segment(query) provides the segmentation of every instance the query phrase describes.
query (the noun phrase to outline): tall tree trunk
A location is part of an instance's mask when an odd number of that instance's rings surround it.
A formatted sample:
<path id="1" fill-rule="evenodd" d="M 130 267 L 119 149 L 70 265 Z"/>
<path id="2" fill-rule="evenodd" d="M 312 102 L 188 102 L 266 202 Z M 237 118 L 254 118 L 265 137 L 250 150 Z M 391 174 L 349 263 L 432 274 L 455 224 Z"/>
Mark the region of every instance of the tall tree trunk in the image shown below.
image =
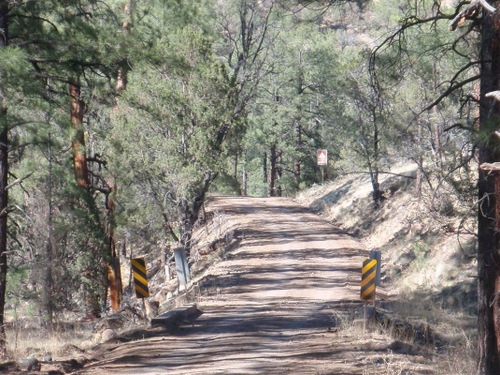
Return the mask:
<path id="1" fill-rule="evenodd" d="M 267 152 L 264 152 L 263 155 L 263 159 L 262 157 L 263 165 L 262 163 L 263 169 L 263 182 L 266 183 L 268 182 L 268 177 L 267 160 Z"/>
<path id="2" fill-rule="evenodd" d="M 83 120 L 85 109 L 85 102 L 81 99 L 80 84 L 80 80 L 77 76 L 69 86 L 69 91 L 71 99 L 71 108 L 70 117 L 74 132 L 74 137 L 72 142 L 73 156 L 74 172 L 77 185 L 84 189 L 88 195 L 87 203 L 93 207 L 92 197 L 90 197 L 90 185 L 87 156 L 86 155 L 85 136 Z M 90 290 L 90 285 L 85 285 L 85 294 L 86 314 L 88 318 L 92 319 L 100 316 L 99 298 L 98 294 Z"/>
<path id="3" fill-rule="evenodd" d="M 268 194 L 271 198 L 272 197 L 276 195 L 275 189 L 276 175 L 276 169 L 277 153 L 276 144 L 275 142 L 271 145 L 270 152 L 269 163 L 270 163 L 269 167 Z"/>
<path id="4" fill-rule="evenodd" d="M 6 254 L 7 248 L 7 211 L 8 197 L 6 188 L 8 175 L 8 133 L 7 110 L 7 105 L 2 87 L 0 86 L 0 173 L 0 353 L 5 355 L 6 347 L 6 339 L 4 321 L 4 315 L 7 277 L 7 258 Z M 5 48 L 8 44 L 8 0 L 0 0 L 0 48 Z"/>
<path id="5" fill-rule="evenodd" d="M 234 158 L 233 167 L 233 178 L 236 180 L 234 181 L 238 181 L 238 155 L 237 151 Z"/>
<path id="6" fill-rule="evenodd" d="M 301 174 L 301 161 L 300 154 L 302 150 L 303 146 L 302 133 L 302 127 L 300 119 L 296 119 L 296 152 L 297 154 L 294 159 L 294 181 L 296 189 L 299 189 Z"/>
<path id="7" fill-rule="evenodd" d="M 299 98 L 299 103 L 297 107 L 298 116 L 295 120 L 296 142 L 296 154 L 294 158 L 294 183 L 297 190 L 299 189 L 301 173 L 301 159 L 300 155 L 303 147 L 302 132 L 303 134 L 302 123 L 302 117 L 301 119 L 302 111 L 301 97 L 304 93 L 304 73 L 302 63 L 303 65 L 303 55 L 302 51 L 299 51 L 298 56 L 298 64 L 299 70 L 297 82 L 297 95 Z"/>
<path id="8" fill-rule="evenodd" d="M 120 257 L 116 250 L 116 243 L 114 231 L 115 220 L 114 217 L 114 199 L 117 189 L 116 184 L 108 181 L 107 186 L 110 192 L 107 197 L 106 206 L 106 234 L 108 238 L 109 250 L 111 262 L 107 265 L 108 271 L 108 278 L 109 294 L 111 302 L 111 306 L 114 311 L 119 311 L 123 297 L 123 287 L 121 273 Z M 125 57 L 120 63 L 117 75 L 116 91 L 123 91 L 127 88 L 129 65 Z M 122 24 L 121 29 L 123 33 L 128 33 L 130 26 L 130 15 L 133 4 L 133 0 L 129 0 L 124 6 L 125 19 Z"/>
<path id="9" fill-rule="evenodd" d="M 76 181 L 79 186 L 87 190 L 90 188 L 87 157 L 86 158 L 85 139 L 85 135 L 83 123 L 83 120 L 85 108 L 85 103 L 81 100 L 80 89 L 80 79 L 77 77 L 69 87 L 69 91 L 71 99 L 71 112 L 70 116 L 74 131 L 74 137 L 72 142 L 74 170 Z"/>
<path id="10" fill-rule="evenodd" d="M 247 196 L 248 185 L 248 181 L 247 162 L 247 154 L 246 149 L 243 154 L 243 158 L 242 177 L 242 194 L 243 196 Z"/>
<path id="11" fill-rule="evenodd" d="M 372 161 L 368 156 L 368 163 L 371 180 L 373 191 L 373 199 L 375 207 L 379 207 L 382 200 L 382 194 L 380 190 L 379 177 L 379 167 L 380 153 L 379 149 L 380 141 L 379 126 L 378 128 L 377 109 L 375 105 L 372 108 L 373 136 L 373 154 Z"/>
<path id="12" fill-rule="evenodd" d="M 125 58 L 120 62 L 118 71 L 117 76 L 116 90 L 118 91 L 125 90 L 127 85 L 128 79 L 129 64 L 126 58 Z M 126 18 L 123 22 L 121 28 L 122 32 L 127 33 L 130 27 L 130 18 L 131 10 L 133 6 L 133 0 L 131 0 L 124 5 L 124 11 Z"/>
<path id="13" fill-rule="evenodd" d="M 116 250 L 116 243 L 114 233 L 114 227 L 115 223 L 114 216 L 114 199 L 117 189 L 117 185 L 109 181 L 106 184 L 110 192 L 107 196 L 106 203 L 106 234 L 108 238 L 109 249 L 111 261 L 108 266 L 108 277 L 109 293 L 111 302 L 111 306 L 114 311 L 119 311 L 122 301 L 122 297 L 123 291 L 122 284 L 120 260 L 119 254 Z"/>
<path id="14" fill-rule="evenodd" d="M 419 120 L 418 124 L 417 135 L 417 150 L 418 154 L 416 156 L 416 160 L 418 168 L 417 168 L 415 188 L 418 196 L 421 196 L 422 191 L 423 169 L 423 122 Z"/>
<path id="15" fill-rule="evenodd" d="M 53 281 L 52 269 L 53 255 L 53 226 L 52 203 L 52 169 L 51 138 L 49 133 L 48 146 L 48 160 L 49 164 L 48 177 L 48 198 L 47 221 L 48 230 L 45 251 L 45 257 L 43 266 L 44 268 L 42 280 L 42 285 L 41 308 L 43 312 L 42 320 L 51 333 L 53 330 Z"/>
<path id="16" fill-rule="evenodd" d="M 276 182 L 279 183 L 276 188 L 276 196 L 280 197 L 282 196 L 282 192 L 281 179 L 283 171 L 282 164 L 282 151 L 278 151 L 280 152 L 277 152 L 276 166 Z"/>
<path id="17" fill-rule="evenodd" d="M 479 349 L 478 374 L 485 375 L 498 375 L 500 371 L 500 265 L 500 245 L 499 241 L 500 217 L 500 184 L 498 175 L 479 170 L 478 191 L 480 201 L 478 213 L 478 331 Z M 500 144 L 494 134 L 494 130 L 498 129 L 500 114 L 499 104 L 491 98 L 485 98 L 485 94 L 500 89 L 500 22 L 499 15 L 483 11 L 482 30 L 481 56 L 480 131 L 489 137 L 488 141 L 480 145 L 479 156 L 480 164 L 500 161 Z M 495 1 L 492 5 L 499 8 L 500 1 Z"/>

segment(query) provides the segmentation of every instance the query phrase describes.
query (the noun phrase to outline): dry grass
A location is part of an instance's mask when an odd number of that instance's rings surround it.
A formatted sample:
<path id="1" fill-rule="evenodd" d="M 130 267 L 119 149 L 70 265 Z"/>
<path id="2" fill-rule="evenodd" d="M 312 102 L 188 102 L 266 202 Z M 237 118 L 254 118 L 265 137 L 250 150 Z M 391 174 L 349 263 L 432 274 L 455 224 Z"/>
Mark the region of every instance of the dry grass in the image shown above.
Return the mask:
<path id="1" fill-rule="evenodd" d="M 44 355 L 49 354 L 55 359 L 81 354 L 84 350 L 98 343 L 100 336 L 93 334 L 91 330 L 82 328 L 69 330 L 60 330 L 49 333 L 46 329 L 29 327 L 16 329 L 10 328 L 6 329 L 8 347 L 7 348 L 9 356 L 13 359 L 21 358 L 31 356 L 41 359 Z"/>
<path id="2" fill-rule="evenodd" d="M 371 324 L 364 330 L 361 312 L 357 317 L 339 312 L 332 312 L 332 319 L 338 328 L 337 339 L 343 342 L 348 342 L 358 352 L 352 356 L 358 356 L 357 363 L 362 369 L 359 373 L 370 375 L 406 375 L 429 374 L 452 375 L 469 375 L 475 373 L 475 342 L 468 331 L 456 326 L 453 332 L 448 332 L 449 336 L 454 338 L 445 346 L 437 348 L 431 345 L 421 345 L 414 341 L 414 337 L 395 337 L 390 327 L 384 328 Z M 463 316 L 457 315 L 448 319 L 459 321 Z M 436 310 L 432 314 L 442 315 L 446 312 Z M 441 320 L 436 315 L 435 320 Z"/>

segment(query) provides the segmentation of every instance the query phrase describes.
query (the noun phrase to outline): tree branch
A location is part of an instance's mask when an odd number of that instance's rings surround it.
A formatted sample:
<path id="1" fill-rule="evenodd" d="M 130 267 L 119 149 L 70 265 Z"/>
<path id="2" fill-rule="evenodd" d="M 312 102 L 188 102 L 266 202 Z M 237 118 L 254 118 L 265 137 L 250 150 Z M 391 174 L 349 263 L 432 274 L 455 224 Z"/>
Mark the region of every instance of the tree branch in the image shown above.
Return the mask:
<path id="1" fill-rule="evenodd" d="M 4 189 L 7 190 L 21 183 L 26 179 L 30 177 L 30 176 L 34 173 L 32 172 L 27 175 L 17 179 L 11 183 L 7 185 Z"/>
<path id="2" fill-rule="evenodd" d="M 433 102 L 421 111 L 420 114 L 431 109 L 437 105 L 445 98 L 456 90 L 464 86 L 469 83 L 473 82 L 479 79 L 480 79 L 480 75 L 476 75 L 474 76 L 469 78 L 454 85 L 450 85 L 446 91 L 442 94 Z"/>

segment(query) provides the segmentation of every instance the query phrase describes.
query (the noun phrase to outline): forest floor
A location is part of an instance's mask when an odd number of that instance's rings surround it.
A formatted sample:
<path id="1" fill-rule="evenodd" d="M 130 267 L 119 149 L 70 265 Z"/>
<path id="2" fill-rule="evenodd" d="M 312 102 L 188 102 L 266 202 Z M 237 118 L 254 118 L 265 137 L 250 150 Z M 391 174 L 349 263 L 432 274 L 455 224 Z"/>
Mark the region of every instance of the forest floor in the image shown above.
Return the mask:
<path id="1" fill-rule="evenodd" d="M 218 232 L 231 233 L 233 244 L 219 261 L 211 264 L 195 282 L 198 289 L 197 306 L 203 313 L 199 318 L 181 326 L 173 333 L 152 330 L 144 331 L 143 337 L 127 342 L 109 342 L 86 353 L 92 359 L 76 374 L 218 374 L 227 373 L 250 374 L 395 374 L 449 374 L 448 359 L 433 348 L 396 340 L 386 331 L 372 328 L 364 332 L 359 320 L 363 306 L 359 298 L 360 264 L 367 253 L 362 244 L 344 233 L 324 219 L 289 199 L 270 198 L 212 197 L 210 206 L 211 214 L 219 221 Z M 388 298 L 383 290 L 378 290 L 378 299 Z"/>

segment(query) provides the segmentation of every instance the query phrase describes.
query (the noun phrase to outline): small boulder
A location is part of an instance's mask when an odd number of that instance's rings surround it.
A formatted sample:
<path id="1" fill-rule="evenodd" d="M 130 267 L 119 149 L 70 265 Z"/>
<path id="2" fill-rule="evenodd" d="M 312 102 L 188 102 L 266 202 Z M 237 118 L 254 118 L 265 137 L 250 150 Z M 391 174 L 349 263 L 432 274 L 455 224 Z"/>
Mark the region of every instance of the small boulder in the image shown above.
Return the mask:
<path id="1" fill-rule="evenodd" d="M 114 329 L 121 328 L 126 324 L 127 320 L 127 318 L 120 314 L 114 314 L 100 319 L 95 323 L 93 328 L 94 332 L 98 332 L 102 331 L 106 329 Z"/>
<path id="2" fill-rule="evenodd" d="M 103 331 L 101 335 L 101 342 L 107 342 L 117 337 L 117 335 L 115 331 L 111 329 L 107 329 Z"/>
<path id="3" fill-rule="evenodd" d="M 83 349 L 87 349 L 92 347 L 94 344 L 94 342 L 90 340 L 85 340 L 83 341 L 82 341 L 80 345 Z"/>
<path id="4" fill-rule="evenodd" d="M 18 365 L 21 370 L 26 371 L 39 371 L 40 369 L 40 364 L 38 360 L 32 356 L 24 358 L 20 358 L 18 361 Z"/>

